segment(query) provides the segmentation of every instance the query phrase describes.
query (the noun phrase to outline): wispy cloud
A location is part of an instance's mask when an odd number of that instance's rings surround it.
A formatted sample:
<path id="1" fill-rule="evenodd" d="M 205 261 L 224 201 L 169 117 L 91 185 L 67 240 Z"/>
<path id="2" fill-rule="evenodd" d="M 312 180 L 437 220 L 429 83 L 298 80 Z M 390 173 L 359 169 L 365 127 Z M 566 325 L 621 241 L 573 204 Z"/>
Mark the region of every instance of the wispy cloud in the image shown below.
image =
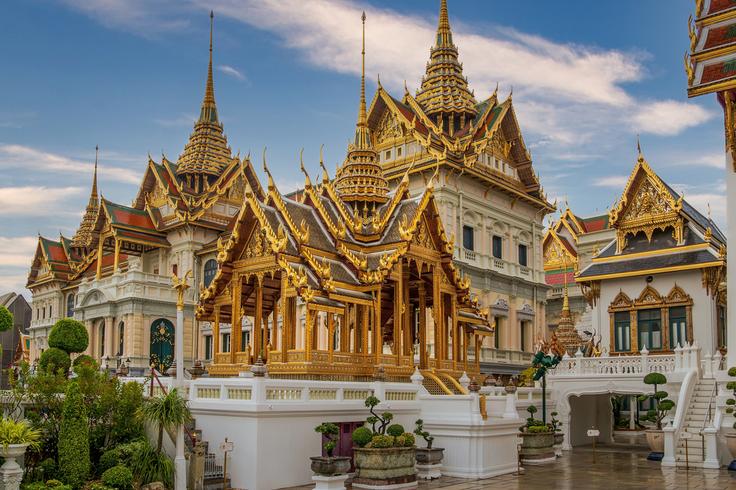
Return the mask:
<path id="1" fill-rule="evenodd" d="M 40 170 L 53 172 L 92 175 L 94 167 L 93 161 L 81 161 L 61 155 L 22 145 L 12 144 L 0 144 L 0 169 L 20 168 Z M 139 184 L 141 177 L 139 172 L 126 168 L 106 166 L 101 159 L 99 174 L 100 178 L 131 184 Z"/>
<path id="2" fill-rule="evenodd" d="M 21 187 L 0 187 L 0 216 L 8 215 L 19 216 L 46 216 L 50 212 L 59 213 L 59 205 L 71 198 L 78 196 L 85 190 L 80 187 L 75 187 L 53 188 L 41 186 L 25 186 Z"/>
<path id="3" fill-rule="evenodd" d="M 33 256 L 38 239 L 34 236 L 10 237 L 4 237 L 0 236 L 0 267 L 29 267 Z"/>
<path id="4" fill-rule="evenodd" d="M 218 65 L 217 70 L 240 81 L 247 81 L 247 77 L 243 73 L 237 69 L 229 65 Z"/>
<path id="5" fill-rule="evenodd" d="M 160 118 L 154 119 L 154 122 L 159 125 L 165 127 L 187 127 L 191 128 L 197 118 L 194 114 L 189 114 L 183 113 L 171 118 Z"/>
<path id="6" fill-rule="evenodd" d="M 26 111 L 19 112 L 0 112 L 0 128 L 13 129 L 19 129 L 24 127 L 37 118 L 38 114 L 36 112 Z"/>
<path id="7" fill-rule="evenodd" d="M 597 178 L 593 180 L 592 185 L 598 187 L 604 187 L 622 190 L 626 184 L 628 180 L 628 176 L 622 175 L 616 176 L 606 176 Z"/>
<path id="8" fill-rule="evenodd" d="M 685 129 L 702 124 L 714 116 L 699 105 L 668 100 L 642 104 L 633 119 L 636 131 L 668 136 L 679 134 Z"/>

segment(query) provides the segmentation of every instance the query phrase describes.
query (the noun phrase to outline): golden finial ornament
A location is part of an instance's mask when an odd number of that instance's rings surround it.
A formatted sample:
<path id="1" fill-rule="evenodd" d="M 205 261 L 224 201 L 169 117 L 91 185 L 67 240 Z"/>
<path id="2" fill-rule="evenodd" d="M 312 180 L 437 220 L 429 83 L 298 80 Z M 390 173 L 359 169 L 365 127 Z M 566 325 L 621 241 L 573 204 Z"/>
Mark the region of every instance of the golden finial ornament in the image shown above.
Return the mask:
<path id="1" fill-rule="evenodd" d="M 688 86 L 692 86 L 695 76 L 690 57 L 690 55 L 687 51 L 684 56 L 684 66 L 688 81 Z"/>
<path id="2" fill-rule="evenodd" d="M 192 274 L 191 268 L 185 274 L 183 278 L 179 278 L 176 273 L 172 273 L 172 288 L 177 291 L 177 309 L 183 309 L 184 305 L 184 296 L 185 292 L 190 288 L 188 281 Z"/>

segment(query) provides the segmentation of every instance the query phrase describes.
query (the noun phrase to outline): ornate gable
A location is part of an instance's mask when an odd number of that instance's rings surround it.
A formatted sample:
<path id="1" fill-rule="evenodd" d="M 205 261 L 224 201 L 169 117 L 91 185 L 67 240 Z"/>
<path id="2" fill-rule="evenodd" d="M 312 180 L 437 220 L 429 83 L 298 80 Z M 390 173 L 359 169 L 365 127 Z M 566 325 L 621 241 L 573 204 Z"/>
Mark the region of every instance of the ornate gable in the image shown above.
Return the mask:
<path id="1" fill-rule="evenodd" d="M 554 230 L 550 228 L 543 242 L 544 262 L 544 270 L 551 270 L 566 269 L 570 267 L 576 268 L 577 264 L 577 257 L 568 249 Z"/>
<path id="2" fill-rule="evenodd" d="M 610 310 L 619 309 L 629 309 L 633 305 L 633 301 L 621 290 L 614 299 L 610 305 Z"/>
<path id="3" fill-rule="evenodd" d="M 656 289 L 649 285 L 647 285 L 642 291 L 638 298 L 634 301 L 637 306 L 655 305 L 659 305 L 663 303 L 662 297 Z"/>
<path id="4" fill-rule="evenodd" d="M 634 168 L 619 202 L 609 213 L 610 226 L 616 229 L 617 239 L 617 253 L 621 253 L 626 245 L 628 237 L 643 232 L 649 241 L 656 230 L 672 229 L 674 238 L 679 245 L 683 240 L 684 230 L 684 222 L 680 212 L 682 208 L 682 197 L 676 197 L 659 177 L 650 167 L 640 152 L 637 163 Z"/>

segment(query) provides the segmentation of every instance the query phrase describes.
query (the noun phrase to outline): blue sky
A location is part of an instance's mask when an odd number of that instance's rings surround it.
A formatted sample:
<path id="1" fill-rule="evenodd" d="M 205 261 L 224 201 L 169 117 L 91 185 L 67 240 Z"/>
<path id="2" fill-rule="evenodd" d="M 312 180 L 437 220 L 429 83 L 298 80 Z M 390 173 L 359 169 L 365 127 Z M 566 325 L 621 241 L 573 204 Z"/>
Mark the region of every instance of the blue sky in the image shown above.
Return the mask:
<path id="1" fill-rule="evenodd" d="M 436 23 L 439 0 L 378 1 L 300 0 L 11 0 L 4 3 L 4 25 L 0 33 L 0 56 L 4 67 L 0 83 L 0 223 L 0 291 L 23 286 L 38 233 L 52 237 L 74 234 L 88 197 L 95 145 L 100 144 L 100 190 L 105 197 L 128 205 L 134 196 L 149 152 L 158 161 L 162 152 L 175 161 L 188 138 L 204 92 L 210 8 L 215 10 L 215 89 L 219 113 L 234 152 L 253 153 L 256 162 L 267 145 L 269 164 L 282 190 L 288 190 L 302 182 L 296 167 L 302 146 L 307 166 L 315 173 L 321 143 L 331 169 L 344 158 L 347 139 L 352 135 L 357 108 L 361 9 L 367 12 L 367 61 L 369 94 L 373 94 L 378 73 L 385 88 L 400 98 L 405 81 L 412 93 L 420 82 Z M 523 135 L 550 200 L 567 201 L 578 215 L 605 211 L 617 198 L 636 159 L 637 133 L 648 161 L 661 176 L 704 212 L 709 202 L 715 219 L 725 223 L 722 113 L 713 96 L 687 101 L 682 57 L 688 45 L 687 19 L 695 5 L 691 0 L 523 2 L 480 0 L 449 0 L 450 19 L 467 77 L 479 100 L 489 96 L 498 81 L 502 97 L 512 90 Z"/>

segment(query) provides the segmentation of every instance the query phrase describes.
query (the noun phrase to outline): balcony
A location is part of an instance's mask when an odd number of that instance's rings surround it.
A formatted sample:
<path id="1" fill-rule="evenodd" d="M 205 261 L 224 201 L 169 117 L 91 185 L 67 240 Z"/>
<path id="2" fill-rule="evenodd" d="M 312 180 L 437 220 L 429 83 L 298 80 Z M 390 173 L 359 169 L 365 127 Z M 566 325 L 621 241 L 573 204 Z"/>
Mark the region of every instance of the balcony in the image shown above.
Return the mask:
<path id="1" fill-rule="evenodd" d="M 518 372 L 531 365 L 533 354 L 529 352 L 505 349 L 499 349 L 483 347 L 480 352 L 480 363 L 488 365 L 497 366 L 505 371 L 511 369 Z"/>
<path id="2" fill-rule="evenodd" d="M 464 252 L 464 256 L 465 260 L 473 262 L 477 261 L 476 260 L 476 255 L 475 251 L 468 249 L 464 248 L 463 250 Z"/>
<path id="3" fill-rule="evenodd" d="M 119 272 L 99 279 L 93 278 L 82 282 L 79 287 L 78 297 L 87 304 L 89 304 L 85 297 L 91 291 L 98 290 L 105 296 L 103 301 L 119 301 L 127 299 L 145 298 L 151 300 L 175 303 L 177 299 L 176 292 L 171 288 L 171 277 L 138 271 L 133 271 Z M 187 293 L 189 301 L 194 301 L 194 292 L 197 288 L 191 288 Z"/>

